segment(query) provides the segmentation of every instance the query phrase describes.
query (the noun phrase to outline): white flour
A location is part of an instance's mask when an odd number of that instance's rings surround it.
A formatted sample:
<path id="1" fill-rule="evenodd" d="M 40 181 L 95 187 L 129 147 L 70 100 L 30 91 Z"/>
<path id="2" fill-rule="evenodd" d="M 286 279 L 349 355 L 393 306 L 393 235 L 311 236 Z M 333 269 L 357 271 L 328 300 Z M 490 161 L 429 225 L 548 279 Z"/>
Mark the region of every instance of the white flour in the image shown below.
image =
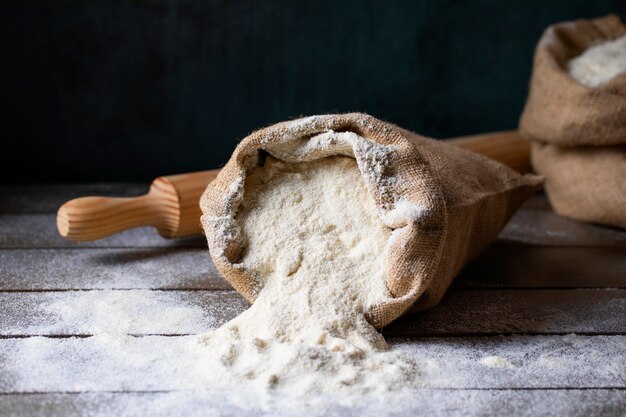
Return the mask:
<path id="1" fill-rule="evenodd" d="M 569 61 L 567 67 L 569 74 L 576 80 L 582 84 L 589 87 L 596 87 L 608 81 L 618 75 L 626 71 L 626 35 L 615 40 L 602 43 L 587 49 L 584 53 Z"/>
<path id="2" fill-rule="evenodd" d="M 419 216 L 419 209 L 399 201 L 395 209 L 380 212 L 369 194 L 355 159 L 344 156 L 332 156 L 317 161 L 293 163 L 267 158 L 264 165 L 251 172 L 243 185 L 244 199 L 236 217 L 247 246 L 239 265 L 255 272 L 262 288 L 255 303 L 246 311 L 217 330 L 193 336 L 168 338 L 132 337 L 132 333 L 168 331 L 176 334 L 178 325 L 201 329 L 203 322 L 209 328 L 215 314 L 185 303 L 183 292 L 178 303 L 173 304 L 156 292 L 134 291 L 96 291 L 69 295 L 53 294 L 32 315 L 46 318 L 42 326 L 26 323 L 13 329 L 16 334 L 78 332 L 96 335 L 83 339 L 63 339 L 29 338 L 8 349 L 8 356 L 19 359 L 4 367 L 19 388 L 25 391 L 57 386 L 72 390 L 159 389 L 219 392 L 228 397 L 228 403 L 243 408 L 293 411 L 334 404 L 350 407 L 364 401 L 383 404 L 393 398 L 402 398 L 422 382 L 423 370 L 432 367 L 431 360 L 418 361 L 415 354 L 401 345 L 390 349 L 382 335 L 365 320 L 370 307 L 390 296 L 385 284 L 385 251 L 392 234 L 391 224 L 401 214 Z M 145 317 L 155 317 L 154 328 L 145 329 Z M 373 155 L 369 161 L 376 166 L 378 159 Z"/>
<path id="3" fill-rule="evenodd" d="M 238 214 L 247 244 L 241 266 L 255 273 L 263 288 L 253 306 L 234 320 L 202 339 L 208 354 L 217 359 L 214 370 L 220 375 L 219 380 L 239 385 L 245 381 L 261 395 L 291 396 L 314 403 L 319 396 L 332 394 L 346 402 L 364 394 L 399 391 L 414 383 L 417 365 L 407 357 L 389 350 L 383 337 L 366 321 L 365 314 L 371 306 L 389 296 L 385 283 L 385 248 L 392 230 L 384 225 L 374 202 L 368 193 L 355 160 L 347 157 L 332 157 L 312 162 L 287 163 L 268 157 L 263 168 L 256 169 L 246 180 L 243 205 Z"/>
<path id="4" fill-rule="evenodd" d="M 514 367 L 513 364 L 506 359 L 498 356 L 489 356 L 482 359 L 481 359 L 480 363 L 486 366 L 494 368 L 510 368 Z"/>

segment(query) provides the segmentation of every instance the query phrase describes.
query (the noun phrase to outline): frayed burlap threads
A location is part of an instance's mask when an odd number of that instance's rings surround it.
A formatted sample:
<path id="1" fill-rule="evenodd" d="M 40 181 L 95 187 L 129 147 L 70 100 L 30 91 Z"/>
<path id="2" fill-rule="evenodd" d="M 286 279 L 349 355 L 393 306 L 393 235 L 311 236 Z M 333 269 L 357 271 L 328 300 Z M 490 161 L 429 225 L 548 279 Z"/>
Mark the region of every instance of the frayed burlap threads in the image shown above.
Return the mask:
<path id="1" fill-rule="evenodd" d="M 292 162 L 318 159 L 332 155 L 355 157 L 366 184 L 382 214 L 394 212 L 397 202 L 417 208 L 394 213 L 393 235 L 387 253 L 387 284 L 392 296 L 368 311 L 368 320 L 378 328 L 385 326 L 412 307 L 427 308 L 437 303 L 461 267 L 494 239 L 513 213 L 540 185 L 541 181 L 535 176 L 522 176 L 505 166 L 465 150 L 417 135 L 364 114 L 314 116 L 277 124 L 255 132 L 241 142 L 216 180 L 209 185 L 201 200 L 202 222 L 214 263 L 227 280 L 249 301 L 253 303 L 261 287 L 252 271 L 245 270 L 239 262 L 246 244 L 240 233 L 236 211 L 245 194 L 244 186 L 246 174 L 262 161 L 264 153 Z"/>

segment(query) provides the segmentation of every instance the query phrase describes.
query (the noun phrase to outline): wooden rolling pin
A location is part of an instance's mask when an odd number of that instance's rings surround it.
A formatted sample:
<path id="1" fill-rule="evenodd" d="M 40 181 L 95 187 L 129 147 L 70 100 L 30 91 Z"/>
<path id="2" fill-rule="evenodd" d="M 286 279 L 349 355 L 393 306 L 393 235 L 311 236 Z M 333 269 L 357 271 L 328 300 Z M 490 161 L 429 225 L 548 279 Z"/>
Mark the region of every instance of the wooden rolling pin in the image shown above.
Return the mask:
<path id="1" fill-rule="evenodd" d="M 91 197 L 78 198 L 65 203 L 57 212 L 57 226 L 60 234 L 65 238 L 77 241 L 88 241 L 100 239 L 131 228 L 143 226 L 153 226 L 166 239 L 201 234 L 199 200 L 206 187 L 218 174 L 220 170 L 211 170 L 191 173 L 160 177 L 153 181 L 147 194 L 131 198 Z M 530 172 L 530 150 L 529 143 L 521 138 L 516 130 L 451 139 L 448 142 L 491 158 L 505 164 L 522 173 Z"/>

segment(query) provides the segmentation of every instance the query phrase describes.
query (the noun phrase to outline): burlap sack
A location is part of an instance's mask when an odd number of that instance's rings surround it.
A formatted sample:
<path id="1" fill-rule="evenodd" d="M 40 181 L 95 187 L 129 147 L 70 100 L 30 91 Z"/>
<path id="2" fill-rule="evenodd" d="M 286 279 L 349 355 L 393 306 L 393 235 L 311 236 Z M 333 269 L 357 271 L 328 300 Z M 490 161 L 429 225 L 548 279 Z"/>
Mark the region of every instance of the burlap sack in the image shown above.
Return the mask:
<path id="1" fill-rule="evenodd" d="M 421 309 L 431 307 L 439 301 L 454 277 L 465 263 L 493 240 L 512 214 L 541 185 L 538 177 L 520 175 L 503 165 L 460 148 L 420 136 L 363 114 L 316 116 L 277 124 L 251 134 L 238 145 L 229 161 L 201 198 L 202 220 L 212 258 L 218 270 L 248 301 L 253 302 L 261 289 L 252 272 L 237 264 L 245 247 L 245 241 L 239 233 L 237 209 L 245 194 L 244 181 L 246 174 L 257 166 L 264 151 L 277 158 L 291 162 L 315 160 L 332 155 L 342 155 L 355 158 L 367 187 L 379 208 L 395 231 L 387 256 L 387 285 L 393 297 L 373 307 L 368 313 L 368 320 L 379 328 L 391 322 L 413 306 Z M 323 132 L 353 132 L 331 140 Z M 420 210 L 401 210 L 408 205 Z"/>
<path id="2" fill-rule="evenodd" d="M 532 161 L 535 171 L 546 177 L 546 191 L 555 211 L 566 216 L 585 221 L 601 223 L 626 228 L 626 189 L 624 183 L 626 176 L 626 82 L 626 74 L 622 74 L 595 88 L 586 87 L 569 76 L 566 70 L 567 62 L 591 46 L 626 35 L 626 27 L 617 16 L 611 15 L 600 19 L 560 23 L 549 27 L 544 33 L 537 46 L 529 96 L 520 121 L 520 130 L 523 136 L 534 141 L 532 153 Z"/>

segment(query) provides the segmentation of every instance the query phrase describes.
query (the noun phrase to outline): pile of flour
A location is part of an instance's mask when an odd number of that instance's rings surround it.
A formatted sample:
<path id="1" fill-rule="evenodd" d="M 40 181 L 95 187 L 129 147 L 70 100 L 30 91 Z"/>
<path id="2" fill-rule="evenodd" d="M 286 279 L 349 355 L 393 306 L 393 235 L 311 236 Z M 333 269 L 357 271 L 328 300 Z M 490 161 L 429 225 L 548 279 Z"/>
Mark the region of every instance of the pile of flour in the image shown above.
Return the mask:
<path id="1" fill-rule="evenodd" d="M 363 395 L 399 391 L 416 383 L 416 364 L 408 355 L 389 349 L 383 337 L 366 321 L 366 313 L 371 306 L 390 296 L 385 284 L 385 249 L 392 230 L 381 221 L 378 209 L 370 196 L 354 158 L 334 156 L 311 162 L 287 163 L 270 157 L 246 179 L 243 204 L 237 215 L 247 244 L 240 266 L 254 272 L 263 287 L 251 308 L 213 333 L 200 338 L 200 347 L 217 360 L 212 368 L 220 381 L 256 389 L 258 394 L 288 396 L 314 402 L 328 395 L 347 401 Z"/>
<path id="2" fill-rule="evenodd" d="M 568 62 L 567 69 L 570 75 L 576 80 L 582 84 L 589 87 L 595 87 L 608 81 L 618 75 L 626 71 L 626 35 L 614 40 L 601 43 L 588 49 L 582 54 Z"/>
<path id="3" fill-rule="evenodd" d="M 177 325 L 200 332 L 210 327 L 216 313 L 180 298 L 151 291 L 94 291 L 67 296 L 56 292 L 34 313 L 47 318 L 43 327 L 16 327 L 14 334 L 83 332 L 96 335 L 80 339 L 28 338 L 26 343 L 4 344 L 13 360 L 2 368 L 22 391 L 53 390 L 62 387 L 71 391 L 108 390 L 179 390 L 182 399 L 191 390 L 225 408 L 270 410 L 272 415 L 297 415 L 327 408 L 377 405 L 384 410 L 389 402 L 401 404 L 440 367 L 434 358 L 422 359 L 412 346 L 397 340 L 390 348 L 380 333 L 366 319 L 369 308 L 391 296 L 386 286 L 386 249 L 394 234 L 389 226 L 398 212 L 415 210 L 400 201 L 392 211 L 380 211 L 370 195 L 354 158 L 333 156 L 310 162 L 288 163 L 269 157 L 246 177 L 242 202 L 236 218 L 246 245 L 238 266 L 254 272 L 261 288 L 254 305 L 218 329 L 205 333 L 170 338 L 134 337 L 132 333 L 176 332 Z M 240 299 L 236 299 L 229 316 L 241 309 Z M 159 320 L 151 328 L 150 319 Z"/>

